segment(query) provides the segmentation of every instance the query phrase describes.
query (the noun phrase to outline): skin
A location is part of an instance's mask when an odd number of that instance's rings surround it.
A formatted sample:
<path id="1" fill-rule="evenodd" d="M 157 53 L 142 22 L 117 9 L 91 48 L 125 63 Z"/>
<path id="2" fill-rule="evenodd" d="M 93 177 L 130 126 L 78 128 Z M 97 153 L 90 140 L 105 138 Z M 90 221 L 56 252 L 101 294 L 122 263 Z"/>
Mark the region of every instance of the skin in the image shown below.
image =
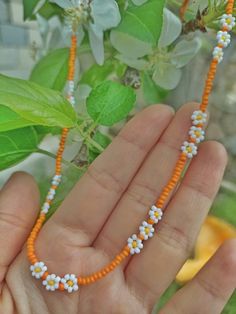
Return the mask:
<path id="1" fill-rule="evenodd" d="M 153 306 L 174 279 L 177 273 L 192 251 L 197 235 L 218 190 L 227 160 L 226 152 L 222 145 L 216 142 L 205 142 L 200 146 L 198 155 L 191 163 L 186 176 L 166 207 L 164 215 L 153 238 L 145 242 L 141 254 L 126 259 L 117 269 L 95 284 L 80 287 L 80 291 L 72 294 L 64 292 L 47 292 L 39 280 L 32 278 L 26 257 L 25 242 L 37 216 L 39 208 L 39 191 L 33 178 L 28 174 L 20 172 L 13 174 L 0 192 L 0 313 L 39 314 L 45 313 L 116 314 L 151 313 Z M 151 106 L 140 113 L 127 124 L 109 147 L 94 162 L 86 173 L 69 194 L 55 214 L 44 226 L 36 242 L 36 251 L 40 259 L 45 262 L 51 272 L 59 274 L 71 273 L 86 275 L 98 270 L 111 260 L 125 245 L 128 237 L 138 231 L 138 227 L 147 216 L 148 209 L 155 201 L 170 176 L 179 154 L 179 149 L 190 127 L 190 116 L 197 104 L 186 104 L 175 115 L 169 106 L 159 105 Z M 236 286 L 236 239 L 225 243 L 193 280 L 180 289 L 160 312 L 162 314 L 215 314 L 220 313 Z"/>

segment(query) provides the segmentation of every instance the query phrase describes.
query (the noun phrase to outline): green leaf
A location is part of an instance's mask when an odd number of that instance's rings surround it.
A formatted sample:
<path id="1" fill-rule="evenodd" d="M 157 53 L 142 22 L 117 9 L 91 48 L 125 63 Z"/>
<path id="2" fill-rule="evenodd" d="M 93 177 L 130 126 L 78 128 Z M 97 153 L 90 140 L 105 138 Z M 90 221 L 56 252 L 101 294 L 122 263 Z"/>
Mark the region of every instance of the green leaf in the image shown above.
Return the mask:
<path id="1" fill-rule="evenodd" d="M 171 63 L 172 63 L 178 68 L 180 68 L 184 66 L 190 62 L 192 58 L 196 55 L 201 47 L 201 40 L 197 37 L 192 40 L 183 40 L 177 43 L 177 44 L 171 53 Z"/>
<path id="2" fill-rule="evenodd" d="M 49 134 L 54 135 L 62 134 L 61 133 L 62 129 L 58 127 L 54 127 L 40 126 L 34 126 L 34 128 L 37 134 L 40 141 L 47 135 Z"/>
<path id="3" fill-rule="evenodd" d="M 168 91 L 161 88 L 155 84 L 147 72 L 144 72 L 142 76 L 142 86 L 144 97 L 148 105 L 155 104 L 162 102 L 168 94 Z"/>
<path id="4" fill-rule="evenodd" d="M 143 70 L 148 67 L 148 63 L 147 61 L 143 59 L 139 59 L 128 57 L 124 55 L 120 54 L 119 54 L 115 56 L 115 57 L 122 62 L 130 67 L 134 68 L 140 71 L 141 70 Z"/>
<path id="5" fill-rule="evenodd" d="M 33 122 L 26 120 L 20 116 L 18 114 L 7 107 L 2 105 L 0 105 L 0 132 L 16 129 L 21 128 L 35 124 Z"/>
<path id="6" fill-rule="evenodd" d="M 140 6 L 133 6 L 127 9 L 124 14 L 121 22 L 116 29 L 111 30 L 111 41 L 113 46 L 120 52 L 125 55 L 130 56 L 136 58 L 141 57 L 151 52 L 152 48 L 156 46 L 161 33 L 163 17 L 164 0 L 151 0 Z"/>
<path id="7" fill-rule="evenodd" d="M 40 60 L 35 66 L 32 71 L 30 78 L 30 80 L 43 86 L 46 87 L 61 91 L 65 84 L 67 79 L 68 67 L 69 51 L 66 47 L 62 49 L 58 49 L 51 52 Z"/>
<path id="8" fill-rule="evenodd" d="M 178 84 L 181 78 L 182 73 L 181 70 L 176 68 L 173 64 L 167 63 L 160 63 L 156 65 L 156 68 L 153 74 L 153 77 L 152 77 L 155 83 L 162 88 L 167 90 L 171 90 L 175 88 Z"/>
<path id="9" fill-rule="evenodd" d="M 0 170 L 8 168 L 20 162 L 32 153 L 36 151 L 39 140 L 36 132 L 33 127 L 28 127 L 20 129 L 8 131 L 0 133 L 0 148 L 1 146 L 0 155 Z"/>
<path id="10" fill-rule="evenodd" d="M 0 104 L 4 105 L 19 114 L 23 118 L 32 122 L 36 125 L 56 126 L 63 127 L 72 127 L 76 125 L 76 114 L 70 103 L 65 99 L 62 96 L 59 92 L 48 89 L 36 84 L 35 83 L 19 79 L 14 79 L 6 76 L 0 75 Z"/>
<path id="11" fill-rule="evenodd" d="M 49 219 L 56 211 L 60 205 L 69 193 L 85 172 L 88 169 L 84 166 L 85 167 L 76 167 L 76 166 L 72 164 L 68 166 L 63 170 L 63 178 L 61 183 L 58 188 L 55 200 L 54 201 L 51 206 L 47 215 L 47 219 Z M 42 182 L 41 181 L 39 185 L 42 198 L 41 197 L 42 205 L 44 201 L 50 187 L 50 185 L 51 177 L 49 177 L 47 181 Z"/>
<path id="12" fill-rule="evenodd" d="M 57 4 L 49 3 L 47 0 L 46 2 L 38 12 L 38 13 L 46 19 L 50 19 L 52 16 L 57 15 L 62 15 L 63 13 L 63 9 L 56 5 Z"/>
<path id="13" fill-rule="evenodd" d="M 28 19 L 26 18 L 31 18 L 33 14 L 34 10 L 39 2 L 41 0 L 23 0 L 24 12 L 24 20 Z"/>
<path id="14" fill-rule="evenodd" d="M 84 72 L 80 80 L 80 84 L 86 84 L 92 87 L 94 87 L 96 86 L 105 80 L 114 70 L 114 66 L 113 62 L 109 59 L 107 59 L 102 66 L 101 66 L 97 64 L 92 65 L 88 70 Z"/>
<path id="15" fill-rule="evenodd" d="M 158 47 L 162 48 L 167 46 L 171 44 L 173 42 L 180 36 L 182 28 L 182 24 L 179 18 L 169 10 L 165 8 L 164 10 L 163 25 L 162 31 L 160 37 L 158 44 Z"/>
<path id="16" fill-rule="evenodd" d="M 99 131 L 97 131 L 93 137 L 93 140 L 98 143 L 99 145 L 105 149 L 111 142 L 111 140 L 108 136 L 104 134 Z M 95 147 L 93 147 L 89 149 L 89 163 L 92 163 L 93 161 L 100 153 Z"/>
<path id="17" fill-rule="evenodd" d="M 134 106 L 136 96 L 132 88 L 124 86 L 116 82 L 106 81 L 94 88 L 90 94 L 87 100 L 87 110 L 89 114 L 93 119 L 97 123 L 103 125 L 110 126 L 119 121 L 125 118 Z"/>
<path id="18" fill-rule="evenodd" d="M 214 215 L 220 218 L 225 220 L 227 222 L 234 225 L 236 228 L 236 219 L 235 210 L 236 198 L 235 193 L 221 193 L 223 192 L 219 193 L 211 209 L 210 214 Z"/>

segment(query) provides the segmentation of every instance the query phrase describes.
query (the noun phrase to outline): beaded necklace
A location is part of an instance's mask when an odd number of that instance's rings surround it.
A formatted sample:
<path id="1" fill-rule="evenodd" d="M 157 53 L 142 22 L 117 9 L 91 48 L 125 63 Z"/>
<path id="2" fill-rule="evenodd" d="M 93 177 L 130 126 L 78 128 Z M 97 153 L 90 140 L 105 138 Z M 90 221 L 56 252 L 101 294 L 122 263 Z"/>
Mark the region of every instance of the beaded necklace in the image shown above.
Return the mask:
<path id="1" fill-rule="evenodd" d="M 128 238 L 127 243 L 118 255 L 107 265 L 100 270 L 86 276 L 77 276 L 74 274 L 67 274 L 63 277 L 50 273 L 45 263 L 39 260 L 35 252 L 35 242 L 40 231 L 46 219 L 47 214 L 55 196 L 58 187 L 61 181 L 61 168 L 62 156 L 65 146 L 65 142 L 69 131 L 66 127 L 62 131 L 59 147 L 57 152 L 56 161 L 55 174 L 52 179 L 50 188 L 35 225 L 33 228 L 27 241 L 27 253 L 30 264 L 31 275 L 37 279 L 41 279 L 43 284 L 48 291 L 56 291 L 54 290 L 66 291 L 70 293 L 78 290 L 79 286 L 86 285 L 93 283 L 107 275 L 117 267 L 124 259 L 130 255 L 139 254 L 143 248 L 144 242 L 154 235 L 154 227 L 162 219 L 164 204 L 179 181 L 182 173 L 188 161 L 197 154 L 199 143 L 204 140 L 205 133 L 203 129 L 207 119 L 207 115 L 206 111 L 216 72 L 217 65 L 223 60 L 223 49 L 229 45 L 231 37 L 229 33 L 235 25 L 235 19 L 232 15 L 233 12 L 234 0 L 228 0 L 225 13 L 220 20 L 221 29 L 217 34 L 217 44 L 212 53 L 213 58 L 210 65 L 206 80 L 201 103 L 198 110 L 194 111 L 191 117 L 192 123 L 188 135 L 188 139 L 182 143 L 179 157 L 174 169 L 171 177 L 161 193 L 155 204 L 151 206 L 148 212 L 148 218 L 140 225 L 138 233 Z M 76 57 L 77 38 L 75 32 L 72 31 L 69 61 L 68 85 L 67 98 L 73 107 L 75 103 L 74 92 L 75 61 Z"/>

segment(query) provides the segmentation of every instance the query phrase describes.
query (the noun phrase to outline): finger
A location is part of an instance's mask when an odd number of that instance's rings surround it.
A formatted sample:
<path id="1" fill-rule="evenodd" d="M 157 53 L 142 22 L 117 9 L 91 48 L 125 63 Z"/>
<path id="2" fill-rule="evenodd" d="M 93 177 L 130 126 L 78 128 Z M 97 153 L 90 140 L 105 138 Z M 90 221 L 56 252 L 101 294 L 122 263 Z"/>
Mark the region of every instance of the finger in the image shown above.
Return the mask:
<path id="1" fill-rule="evenodd" d="M 93 163 L 68 196 L 46 227 L 45 231 L 55 227 L 73 231 L 80 234 L 78 245 L 90 245 L 124 191 L 146 156 L 158 139 L 171 120 L 174 112 L 168 106 L 160 105 L 156 105 L 148 108 L 131 120 L 103 153 Z"/>
<path id="2" fill-rule="evenodd" d="M 131 287 L 136 287 L 136 293 L 142 295 L 144 291 L 144 283 L 145 289 L 149 288 L 150 294 L 146 296 L 146 300 L 151 307 L 155 301 L 167 288 L 174 279 L 177 273 L 190 254 L 198 233 L 220 185 L 227 159 L 225 150 L 222 145 L 216 142 L 206 142 L 201 145 L 198 156 L 192 162 L 185 177 L 176 193 L 165 210 L 164 217 L 157 227 L 157 232 L 151 240 L 145 242 L 145 247 L 140 256 L 135 256 L 131 261 L 126 270 L 127 280 Z"/>
<path id="3" fill-rule="evenodd" d="M 102 249 L 110 256 L 112 257 L 120 251 L 126 242 L 128 237 L 137 231 L 137 228 L 146 216 L 150 205 L 153 204 L 157 197 L 168 180 L 179 155 L 179 149 L 187 134 L 191 121 L 190 117 L 197 105 L 195 104 L 187 104 L 180 109 L 154 148 L 146 159 L 142 166 L 115 209 L 95 242 L 95 247 Z"/>
<path id="4" fill-rule="evenodd" d="M 0 192 L 0 289 L 8 267 L 21 249 L 32 227 L 38 213 L 39 201 L 39 193 L 38 188 L 33 178 L 28 173 L 18 172 L 12 175 Z"/>
<path id="5" fill-rule="evenodd" d="M 177 293 L 163 309 L 159 314 L 180 313 L 221 314 L 225 305 L 236 287 L 236 239 L 226 241 L 222 246 L 200 272 L 187 284 L 181 289 Z"/>

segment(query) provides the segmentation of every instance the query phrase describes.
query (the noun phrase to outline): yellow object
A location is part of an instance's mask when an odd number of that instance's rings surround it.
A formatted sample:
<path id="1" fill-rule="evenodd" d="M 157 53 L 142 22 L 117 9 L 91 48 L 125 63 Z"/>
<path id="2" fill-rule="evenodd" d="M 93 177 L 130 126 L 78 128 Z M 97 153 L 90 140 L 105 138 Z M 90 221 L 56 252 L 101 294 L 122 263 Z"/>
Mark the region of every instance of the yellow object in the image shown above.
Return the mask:
<path id="1" fill-rule="evenodd" d="M 195 248 L 195 257 L 192 259 L 188 259 L 184 265 L 177 275 L 176 281 L 180 283 L 184 283 L 192 279 L 205 264 L 212 256 L 219 247 L 225 240 L 236 237 L 236 228 L 235 228 L 221 219 L 209 215 L 206 220 L 202 227 L 197 240 Z"/>

